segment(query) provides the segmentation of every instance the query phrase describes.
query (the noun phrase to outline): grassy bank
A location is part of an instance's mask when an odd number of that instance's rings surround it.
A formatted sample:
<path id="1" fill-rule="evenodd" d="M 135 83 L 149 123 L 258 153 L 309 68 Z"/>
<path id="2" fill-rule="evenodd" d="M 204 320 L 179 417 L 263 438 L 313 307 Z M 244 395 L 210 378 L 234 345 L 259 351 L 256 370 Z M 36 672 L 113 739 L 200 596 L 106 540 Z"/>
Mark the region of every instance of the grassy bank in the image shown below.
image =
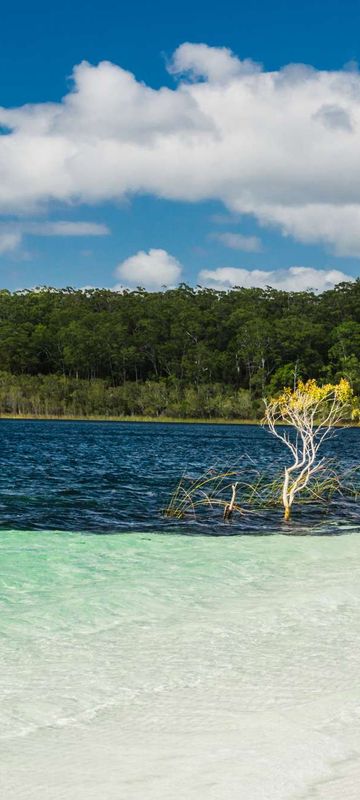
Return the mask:
<path id="1" fill-rule="evenodd" d="M 0 414 L 0 419 L 11 420 L 54 421 L 76 421 L 133 423 L 150 423 L 185 424 L 190 425 L 194 424 L 211 425 L 234 425 L 245 426 L 254 425 L 258 426 L 262 424 L 261 420 L 255 419 L 197 418 L 178 418 L 163 416 L 154 417 L 146 416 L 110 416 L 92 415 L 88 416 L 72 415 L 45 415 L 23 414 Z M 360 422 L 351 421 L 350 423 L 338 424 L 334 427 L 356 428 L 360 427 Z"/>
<path id="2" fill-rule="evenodd" d="M 45 415 L 23 414 L 1 414 L 0 419 L 16 420 L 69 421 L 119 422 L 124 423 L 159 423 L 182 424 L 212 424 L 217 425 L 221 424 L 232 425 L 258 425 L 262 422 L 258 420 L 233 419 L 219 418 L 177 418 L 165 416 L 152 417 L 148 416 L 110 416 L 92 415 L 88 416 L 72 415 Z"/>

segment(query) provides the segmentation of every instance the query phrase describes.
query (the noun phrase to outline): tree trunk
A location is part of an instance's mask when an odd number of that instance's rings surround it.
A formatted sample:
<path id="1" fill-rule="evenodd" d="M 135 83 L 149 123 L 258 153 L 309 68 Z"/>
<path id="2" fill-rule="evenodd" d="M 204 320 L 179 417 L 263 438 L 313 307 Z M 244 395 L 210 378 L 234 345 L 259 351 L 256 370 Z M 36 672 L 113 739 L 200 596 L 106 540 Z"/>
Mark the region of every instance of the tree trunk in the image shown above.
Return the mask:
<path id="1" fill-rule="evenodd" d="M 291 506 L 289 500 L 289 488 L 290 472 L 288 468 L 285 468 L 283 488 L 282 494 L 282 498 L 284 509 L 284 520 L 289 522 L 291 514 Z"/>

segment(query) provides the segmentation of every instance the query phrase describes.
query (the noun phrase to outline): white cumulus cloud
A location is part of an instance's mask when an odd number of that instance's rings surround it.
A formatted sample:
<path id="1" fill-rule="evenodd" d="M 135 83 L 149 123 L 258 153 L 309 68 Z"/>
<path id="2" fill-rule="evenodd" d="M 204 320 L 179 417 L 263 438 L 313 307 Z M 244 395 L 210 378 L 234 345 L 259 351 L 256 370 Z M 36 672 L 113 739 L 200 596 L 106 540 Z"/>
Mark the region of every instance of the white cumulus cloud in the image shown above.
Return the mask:
<path id="1" fill-rule="evenodd" d="M 221 48 L 211 47 L 205 44 L 185 43 L 177 48 L 169 65 L 168 70 L 171 74 L 178 75 L 187 75 L 193 79 L 204 78 L 210 81 L 223 83 L 228 81 L 237 76 L 260 71 L 260 66 L 249 59 L 242 61 L 235 56 L 230 49 L 223 47 Z"/>
<path id="2" fill-rule="evenodd" d="M 85 61 L 74 68 L 72 88 L 60 103 L 29 104 L 16 108 L 0 108 L 0 213 L 25 213 L 54 202 L 91 204 L 141 193 L 182 201 L 219 200 L 232 212 L 252 215 L 263 225 L 271 225 L 304 243 L 320 242 L 338 255 L 360 256 L 360 73 L 355 70 L 320 70 L 293 64 L 276 71 L 265 71 L 249 60 L 242 60 L 227 49 L 185 42 L 174 53 L 167 69 L 175 76 L 174 88 L 151 88 L 117 65 L 105 61 L 94 67 Z"/>
<path id="3" fill-rule="evenodd" d="M 264 209 L 258 208 L 258 218 L 267 224 L 274 224 L 280 227 L 284 235 L 291 235 L 299 241 L 306 243 L 317 243 L 321 242 L 331 247 L 337 256 L 360 256 L 360 205 L 355 204 L 341 205 L 335 205 L 309 203 L 303 207 L 283 206 L 274 205 Z"/>
<path id="4" fill-rule="evenodd" d="M 207 287 L 226 290 L 234 286 L 266 288 L 268 286 L 278 289 L 289 291 L 305 291 L 311 289 L 320 292 L 331 289 L 337 284 L 344 281 L 353 281 L 352 277 L 340 271 L 331 269 L 327 270 L 316 269 L 307 267 L 294 267 L 288 269 L 268 271 L 262 270 L 251 270 L 225 267 L 212 270 L 203 270 L 199 273 L 198 280 L 199 284 Z"/>
<path id="5" fill-rule="evenodd" d="M 131 286 L 141 286 L 151 289 L 159 289 L 163 286 L 170 286 L 176 284 L 180 279 L 182 268 L 178 260 L 163 249 L 151 249 L 147 252 L 141 251 L 128 258 L 118 265 L 115 272 L 116 277 L 120 278 L 124 282 L 114 288 L 121 288 L 125 284 Z"/>

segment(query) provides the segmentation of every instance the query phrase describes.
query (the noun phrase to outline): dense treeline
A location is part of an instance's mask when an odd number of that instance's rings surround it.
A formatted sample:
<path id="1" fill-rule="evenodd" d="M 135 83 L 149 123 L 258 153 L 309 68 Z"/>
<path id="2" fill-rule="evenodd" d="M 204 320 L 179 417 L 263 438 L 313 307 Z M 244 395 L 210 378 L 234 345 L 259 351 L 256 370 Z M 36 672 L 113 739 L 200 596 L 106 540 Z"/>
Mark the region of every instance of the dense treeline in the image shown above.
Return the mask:
<path id="1" fill-rule="evenodd" d="M 5 413 L 100 415 L 111 416 L 124 415 L 249 418 L 261 414 L 261 396 L 294 381 L 294 376 L 334 381 L 343 375 L 349 379 L 356 393 L 360 393 L 360 279 L 352 283 L 344 283 L 319 296 L 311 292 L 291 293 L 270 289 L 236 289 L 226 292 L 180 286 L 176 289 L 151 294 L 141 289 L 133 291 L 50 289 L 16 292 L 0 291 L 0 412 Z"/>

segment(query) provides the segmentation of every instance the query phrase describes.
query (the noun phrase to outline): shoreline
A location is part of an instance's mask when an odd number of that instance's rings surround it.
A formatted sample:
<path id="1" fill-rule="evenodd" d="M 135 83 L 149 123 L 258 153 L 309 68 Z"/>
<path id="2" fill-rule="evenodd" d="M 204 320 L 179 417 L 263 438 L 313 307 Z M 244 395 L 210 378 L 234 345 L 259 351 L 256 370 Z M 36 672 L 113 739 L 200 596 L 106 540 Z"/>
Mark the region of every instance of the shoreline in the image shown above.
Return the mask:
<path id="1" fill-rule="evenodd" d="M 22 414 L 0 414 L 0 419 L 13 420 L 54 421 L 80 421 L 134 423 L 156 423 L 179 424 L 211 424 L 218 425 L 222 424 L 235 425 L 261 425 L 261 420 L 250 420 L 217 418 L 182 418 L 164 417 L 130 416 L 108 416 L 92 415 L 88 416 L 74 415 L 44 415 Z"/>
<path id="2" fill-rule="evenodd" d="M 131 416 L 107 416 L 93 415 L 89 416 L 67 415 L 59 415 L 7 414 L 0 414 L 0 420 L 31 421 L 97 422 L 137 423 L 170 424 L 181 424 L 226 425 L 249 426 L 262 426 L 262 420 L 255 419 L 251 420 L 241 419 L 211 418 L 185 418 L 161 417 Z M 360 428 L 360 423 L 350 422 L 352 423 L 337 424 L 333 427 L 342 428 Z"/>

